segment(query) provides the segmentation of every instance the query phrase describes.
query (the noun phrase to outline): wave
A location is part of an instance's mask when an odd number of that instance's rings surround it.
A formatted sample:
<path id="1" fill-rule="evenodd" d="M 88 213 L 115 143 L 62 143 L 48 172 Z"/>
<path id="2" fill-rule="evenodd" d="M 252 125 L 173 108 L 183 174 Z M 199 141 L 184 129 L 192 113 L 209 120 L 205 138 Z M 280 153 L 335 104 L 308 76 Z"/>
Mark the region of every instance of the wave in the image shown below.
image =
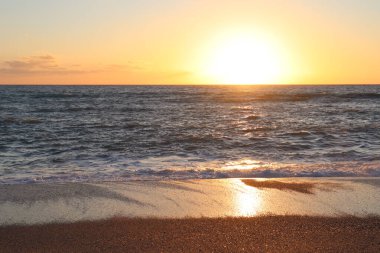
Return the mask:
<path id="1" fill-rule="evenodd" d="M 242 129 L 242 132 L 246 133 L 257 132 L 268 132 L 274 130 L 275 128 L 263 126 L 264 127 L 257 127 Z"/>
<path id="2" fill-rule="evenodd" d="M 139 93 L 127 93 L 127 98 L 134 94 L 142 99 L 146 98 L 149 99 L 156 98 L 168 103 L 181 104 L 200 103 L 210 101 L 219 103 L 233 104 L 255 102 L 305 102 L 322 99 L 326 99 L 333 102 L 350 99 L 351 100 L 376 100 L 380 99 L 380 93 L 365 93 L 361 92 L 355 93 L 344 93 L 342 94 L 326 92 L 304 93 L 290 93 L 264 92 L 260 94 L 253 92 L 234 93 L 228 94 L 223 93 L 217 95 L 208 93 L 192 95 L 185 92 L 177 94 L 176 92 L 171 91 L 168 95 L 161 98 L 157 97 L 161 94 L 157 92 Z M 85 94 L 81 92 L 76 93 L 45 93 L 32 95 L 31 97 L 35 99 L 81 99 L 85 98 L 90 99 L 94 99 L 99 98 L 100 94 Z M 124 107 L 119 110 L 123 112 L 138 112 L 153 111 L 155 108 L 151 108 L 136 106 Z M 96 109 L 96 108 L 75 108 L 69 108 L 70 111 Z"/>
<path id="3" fill-rule="evenodd" d="M 202 169 L 198 168 L 177 168 L 157 169 L 146 167 L 147 168 L 124 169 L 116 168 L 111 172 L 109 167 L 104 172 L 99 171 L 92 173 L 82 169 L 72 170 L 65 172 L 60 171 L 55 174 L 22 177 L 18 176 L 13 178 L 11 175 L 0 175 L 0 184 L 48 183 L 63 182 L 95 182 L 112 181 L 119 182 L 140 180 L 138 181 L 149 180 L 179 180 L 202 179 L 250 178 L 278 178 L 301 177 L 380 177 L 380 161 L 368 162 L 351 162 L 300 164 L 282 164 L 244 161 L 239 163 L 232 162 L 229 166 L 214 168 L 207 168 L 207 166 Z M 134 165 L 142 165 L 138 161 Z M 170 159 L 165 162 L 171 161 Z M 165 166 L 171 167 L 166 164 Z"/>
<path id="4" fill-rule="evenodd" d="M 65 109 L 62 111 L 71 112 L 75 112 L 88 111 L 95 110 L 98 108 L 92 107 L 70 107 Z"/>
<path id="5" fill-rule="evenodd" d="M 40 92 L 42 93 L 33 94 L 29 97 L 36 99 L 56 99 L 75 98 L 96 98 L 100 96 L 99 94 L 94 94 L 81 92 L 65 93 L 64 92 L 60 93 L 56 93 L 50 92 L 44 93 Z"/>
<path id="6" fill-rule="evenodd" d="M 39 124 L 43 122 L 39 119 L 37 118 L 30 118 L 32 117 L 23 119 L 22 120 L 21 122 L 24 124 Z"/>
<path id="7" fill-rule="evenodd" d="M 134 106 L 136 107 L 124 107 L 119 110 L 122 112 L 149 112 L 154 110 L 151 108 L 139 106 Z"/>
<path id="8" fill-rule="evenodd" d="M 262 101 L 275 102 L 300 102 L 312 100 L 317 99 L 326 98 L 334 100 L 335 99 L 380 99 L 380 94 L 376 93 L 348 93 L 340 94 L 330 93 L 324 92 L 326 93 L 307 93 L 285 94 L 268 94 L 260 95 L 256 97 L 256 100 Z"/>
<path id="9" fill-rule="evenodd" d="M 244 118 L 245 119 L 251 121 L 256 120 L 260 118 L 260 116 L 256 115 L 251 115 Z"/>
<path id="10" fill-rule="evenodd" d="M 3 122 L 5 124 L 39 124 L 43 122 L 41 119 L 33 117 L 20 118 L 12 117 L 6 117 L 4 118 L 0 118 L 0 122 Z"/>
<path id="11" fill-rule="evenodd" d="M 19 121 L 17 118 L 13 117 L 3 117 L 5 118 L 1 118 L 0 121 L 1 122 L 5 124 L 11 124 L 18 123 Z"/>
<path id="12" fill-rule="evenodd" d="M 298 93 L 294 94 L 268 94 L 260 95 L 255 99 L 259 101 L 276 102 L 298 102 L 307 101 L 313 99 L 319 98 L 327 95 L 328 94 L 312 93 Z"/>
<path id="13" fill-rule="evenodd" d="M 294 136 L 304 137 L 305 136 L 309 136 L 312 134 L 308 131 L 304 131 L 302 130 L 300 131 L 290 132 L 285 134 L 285 135 Z"/>
<path id="14" fill-rule="evenodd" d="M 341 94 L 325 92 L 321 93 L 265 93 L 260 94 L 254 93 L 250 93 L 223 95 L 215 96 L 211 99 L 216 102 L 229 103 L 235 103 L 258 102 L 305 102 L 320 99 L 327 99 L 330 101 L 336 102 L 336 100 L 347 99 L 355 100 L 356 99 L 380 99 L 380 94 L 376 93 L 345 93 Z"/>
<path id="15" fill-rule="evenodd" d="M 32 98 L 37 99 L 52 99 L 69 98 L 75 98 L 80 97 L 80 95 L 74 94 L 59 94 L 45 93 L 47 94 L 39 93 L 41 94 L 36 94 L 31 96 Z"/>
<path id="16" fill-rule="evenodd" d="M 340 98 L 351 99 L 380 99 L 380 94 L 376 93 L 346 93 L 348 94 L 345 94 L 335 95 Z"/>

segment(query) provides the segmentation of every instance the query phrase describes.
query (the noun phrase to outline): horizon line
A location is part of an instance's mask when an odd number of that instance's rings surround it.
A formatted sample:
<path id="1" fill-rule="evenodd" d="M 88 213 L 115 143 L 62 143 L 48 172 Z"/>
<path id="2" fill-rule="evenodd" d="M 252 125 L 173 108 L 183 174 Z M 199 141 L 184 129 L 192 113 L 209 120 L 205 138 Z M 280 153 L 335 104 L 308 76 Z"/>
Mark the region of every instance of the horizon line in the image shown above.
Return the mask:
<path id="1" fill-rule="evenodd" d="M 159 84 L 111 84 L 113 83 L 108 84 L 104 83 L 105 84 L 93 84 L 89 83 L 85 84 L 74 84 L 76 83 L 68 84 L 70 83 L 64 84 L 55 83 L 47 84 L 38 84 L 32 83 L 18 84 L 12 84 L 0 83 L 0 86 L 356 86 L 363 85 L 365 86 L 380 85 L 380 83 L 338 83 L 340 84 L 335 83 L 327 84 L 329 83 L 313 84 L 300 83 L 298 84 L 163 84 L 165 83 Z"/>

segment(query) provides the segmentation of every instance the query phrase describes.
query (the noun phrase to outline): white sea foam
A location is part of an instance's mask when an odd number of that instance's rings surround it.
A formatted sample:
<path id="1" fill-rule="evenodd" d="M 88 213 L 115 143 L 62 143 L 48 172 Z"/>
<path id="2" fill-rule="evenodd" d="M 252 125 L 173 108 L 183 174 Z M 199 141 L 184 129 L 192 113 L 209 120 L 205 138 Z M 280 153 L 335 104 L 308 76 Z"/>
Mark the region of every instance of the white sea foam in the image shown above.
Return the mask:
<path id="1" fill-rule="evenodd" d="M 123 166 L 107 167 L 94 169 L 80 170 L 73 169 L 65 171 L 61 171 L 41 170 L 33 172 L 33 176 L 28 173 L 21 173 L 1 176 L 0 184 L 48 183 L 61 182 L 89 182 L 112 181 L 156 180 L 200 179 L 235 178 L 257 177 L 262 178 L 311 177 L 380 177 L 380 162 L 347 162 L 325 163 L 280 163 L 251 160 L 247 158 L 239 160 L 220 162 L 222 161 L 203 161 L 197 158 L 185 159 L 181 157 L 169 156 L 170 157 L 153 158 L 131 161 Z"/>

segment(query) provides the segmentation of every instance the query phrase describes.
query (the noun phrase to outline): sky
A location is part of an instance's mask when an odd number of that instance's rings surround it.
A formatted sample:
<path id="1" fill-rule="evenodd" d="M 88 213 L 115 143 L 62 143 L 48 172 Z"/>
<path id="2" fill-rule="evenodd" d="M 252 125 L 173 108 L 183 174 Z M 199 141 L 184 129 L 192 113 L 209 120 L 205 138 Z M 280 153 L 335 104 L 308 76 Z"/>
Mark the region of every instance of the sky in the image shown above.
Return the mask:
<path id="1" fill-rule="evenodd" d="M 237 0 L 141 0 L 137 1 L 119 0 L 0 0 L 0 84 L 373 84 L 380 83 L 380 1 L 376 0 Z"/>

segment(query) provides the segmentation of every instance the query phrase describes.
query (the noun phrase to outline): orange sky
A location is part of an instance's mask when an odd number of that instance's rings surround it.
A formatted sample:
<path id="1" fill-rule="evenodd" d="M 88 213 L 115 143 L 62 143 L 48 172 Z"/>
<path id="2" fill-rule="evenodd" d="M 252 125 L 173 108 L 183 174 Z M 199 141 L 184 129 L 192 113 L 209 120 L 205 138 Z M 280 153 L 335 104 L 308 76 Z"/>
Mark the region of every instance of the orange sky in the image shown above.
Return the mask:
<path id="1" fill-rule="evenodd" d="M 165 0 L 161 1 L 147 0 L 136 1 L 108 0 L 76 0 L 59 1 L 37 0 L 33 1 L 5 0 L 0 2 L 0 31 L 2 35 L 0 57 L 0 83 L 5 84 L 200 84 L 233 83 L 324 84 L 365 84 L 380 83 L 380 16 L 380 2 L 373 0 L 364 1 L 312 0 L 267 1 Z"/>

